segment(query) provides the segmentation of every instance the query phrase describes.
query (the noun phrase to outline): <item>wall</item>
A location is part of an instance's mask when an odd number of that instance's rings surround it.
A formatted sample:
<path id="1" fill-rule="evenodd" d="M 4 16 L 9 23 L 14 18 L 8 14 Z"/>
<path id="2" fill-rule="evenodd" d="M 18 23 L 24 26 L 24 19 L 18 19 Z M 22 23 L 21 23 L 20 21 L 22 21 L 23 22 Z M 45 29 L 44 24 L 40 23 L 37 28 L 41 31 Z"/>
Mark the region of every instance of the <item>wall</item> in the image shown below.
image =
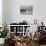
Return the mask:
<path id="1" fill-rule="evenodd" d="M 37 19 L 39 25 L 41 21 L 43 21 L 45 26 L 46 24 L 45 25 L 46 21 L 46 7 L 45 3 L 46 5 L 46 0 L 5 0 L 3 1 L 4 3 L 4 7 L 3 5 L 4 9 L 4 10 L 3 14 L 4 12 L 3 17 L 4 19 L 2 20 L 8 22 L 6 23 L 10 23 L 15 22 L 13 23 L 17 22 L 17 23 L 22 21 L 25 20 L 29 23 L 29 24 L 34 23 L 34 19 Z M 33 15 L 20 15 L 20 6 L 23 5 L 33 5 Z"/>
<path id="2" fill-rule="evenodd" d="M 30 0 L 29 1 L 27 0 L 11 0 L 12 7 L 11 5 L 12 9 L 11 16 L 8 18 L 12 21 L 8 21 L 11 23 L 11 22 L 23 22 L 21 21 L 25 20 L 29 23 L 33 23 L 34 21 L 34 19 L 36 19 L 34 15 L 35 13 L 32 15 L 20 15 L 20 6 L 23 5 L 33 5 L 33 6 L 35 9 L 33 10 L 35 11 L 36 8 L 35 7 L 34 4 L 35 6 L 37 1 L 32 0 L 34 1 Z M 11 18 L 10 19 L 10 17 L 11 17 Z M 14 20 L 15 20 L 16 21 L 14 21 Z"/>
<path id="3" fill-rule="evenodd" d="M 8 18 L 7 15 L 8 17 L 7 12 L 7 4 L 6 0 L 2 0 L 2 23 L 7 22 L 8 24 Z"/>
<path id="4" fill-rule="evenodd" d="M 0 0 L 0 27 L 2 27 L 2 0 Z"/>

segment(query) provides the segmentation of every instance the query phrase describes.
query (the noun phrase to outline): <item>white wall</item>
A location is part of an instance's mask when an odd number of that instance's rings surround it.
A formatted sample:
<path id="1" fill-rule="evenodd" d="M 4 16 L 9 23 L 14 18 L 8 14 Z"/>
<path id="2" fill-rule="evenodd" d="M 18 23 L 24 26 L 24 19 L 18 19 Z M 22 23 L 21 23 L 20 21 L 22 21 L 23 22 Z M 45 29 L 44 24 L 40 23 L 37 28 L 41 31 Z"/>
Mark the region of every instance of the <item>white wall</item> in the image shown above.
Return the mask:
<path id="1" fill-rule="evenodd" d="M 8 20 L 7 17 L 8 19 L 7 15 L 8 17 L 7 12 L 7 4 L 6 0 L 2 0 L 2 22 L 5 23 L 3 22 L 8 22 Z"/>
<path id="2" fill-rule="evenodd" d="M 0 27 L 2 27 L 2 0 L 0 0 Z"/>
<path id="3" fill-rule="evenodd" d="M 46 0 L 4 0 L 5 4 L 4 2 L 4 14 L 3 18 L 5 19 L 2 19 L 8 23 L 16 22 L 20 22 L 24 20 L 26 20 L 29 24 L 34 23 L 34 19 L 37 19 L 39 25 L 42 20 L 46 26 L 45 22 L 46 24 Z M 33 5 L 33 15 L 20 15 L 20 6 L 23 5 Z"/>
<path id="4" fill-rule="evenodd" d="M 33 15 L 20 15 L 20 7 L 21 5 L 33 5 L 34 8 L 34 5 L 37 1 L 32 1 L 32 0 L 11 0 L 11 4 L 12 5 L 11 8 L 12 8 L 12 13 L 11 13 L 11 16 L 9 17 L 11 21 L 8 22 L 20 22 L 24 20 L 26 20 L 28 22 L 31 23 L 35 18 L 34 14 Z M 10 17 L 11 17 L 11 18 Z M 15 20 L 15 21 L 14 21 Z"/>

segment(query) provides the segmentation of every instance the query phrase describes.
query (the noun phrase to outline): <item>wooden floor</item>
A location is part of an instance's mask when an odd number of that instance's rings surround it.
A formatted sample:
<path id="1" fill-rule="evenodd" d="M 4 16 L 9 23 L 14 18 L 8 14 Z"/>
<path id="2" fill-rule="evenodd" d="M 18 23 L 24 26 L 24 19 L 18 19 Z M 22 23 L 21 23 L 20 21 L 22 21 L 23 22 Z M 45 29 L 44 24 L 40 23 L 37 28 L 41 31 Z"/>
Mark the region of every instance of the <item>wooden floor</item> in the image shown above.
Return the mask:
<path id="1" fill-rule="evenodd" d="M 3 45 L 1 44 L 0 46 L 4 46 L 4 43 Z"/>
<path id="2" fill-rule="evenodd" d="M 39 45 L 42 46 L 46 46 L 46 45 Z"/>
<path id="3" fill-rule="evenodd" d="M 37 44 L 35 45 L 34 42 L 32 46 L 40 46 Z M 39 45 L 42 46 L 46 46 L 46 45 Z M 5 45 L 0 45 L 0 46 L 4 46 Z"/>

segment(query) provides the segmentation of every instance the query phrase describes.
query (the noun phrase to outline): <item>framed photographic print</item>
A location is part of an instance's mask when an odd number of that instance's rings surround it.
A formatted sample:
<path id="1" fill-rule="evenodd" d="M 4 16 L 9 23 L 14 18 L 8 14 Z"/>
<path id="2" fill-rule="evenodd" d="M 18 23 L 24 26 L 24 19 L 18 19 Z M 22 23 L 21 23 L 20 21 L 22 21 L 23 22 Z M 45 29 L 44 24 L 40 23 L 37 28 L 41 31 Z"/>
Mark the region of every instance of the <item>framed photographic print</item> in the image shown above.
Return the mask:
<path id="1" fill-rule="evenodd" d="M 26 5 L 28 6 L 24 5 L 20 7 L 20 14 L 23 15 L 32 15 L 33 13 L 33 6 L 31 5 Z"/>

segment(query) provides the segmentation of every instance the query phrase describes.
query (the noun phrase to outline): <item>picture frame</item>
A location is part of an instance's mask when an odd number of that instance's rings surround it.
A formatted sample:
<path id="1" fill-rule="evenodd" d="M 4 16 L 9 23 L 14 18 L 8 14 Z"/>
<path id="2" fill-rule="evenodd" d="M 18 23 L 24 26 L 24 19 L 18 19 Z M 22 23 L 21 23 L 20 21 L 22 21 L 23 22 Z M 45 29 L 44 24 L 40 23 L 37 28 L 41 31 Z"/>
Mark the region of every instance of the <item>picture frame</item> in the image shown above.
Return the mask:
<path id="1" fill-rule="evenodd" d="M 20 6 L 20 14 L 23 15 L 32 15 L 33 13 L 33 6 L 31 5 L 24 5 Z"/>

